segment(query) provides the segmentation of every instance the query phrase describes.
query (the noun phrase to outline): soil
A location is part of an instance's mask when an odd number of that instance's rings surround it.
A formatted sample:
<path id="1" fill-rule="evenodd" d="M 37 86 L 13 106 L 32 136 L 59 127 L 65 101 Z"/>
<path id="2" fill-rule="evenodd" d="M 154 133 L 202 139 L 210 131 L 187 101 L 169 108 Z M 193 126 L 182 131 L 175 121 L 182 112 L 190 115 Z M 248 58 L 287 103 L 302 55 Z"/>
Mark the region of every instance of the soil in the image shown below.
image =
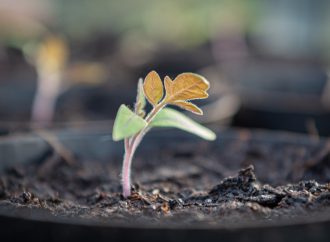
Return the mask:
<path id="1" fill-rule="evenodd" d="M 241 131 L 235 138 L 220 139 L 211 143 L 202 141 L 184 142 L 173 140 L 171 144 L 163 145 L 161 149 L 156 150 L 144 149 L 137 153 L 133 163 L 133 192 L 131 197 L 124 199 L 121 195 L 120 175 L 121 163 L 121 156 L 115 156 L 111 162 L 92 161 L 77 158 L 75 164 L 68 164 L 52 151 L 31 163 L 13 166 L 3 171 L 0 177 L 0 208 L 9 211 L 21 209 L 41 210 L 52 216 L 69 219 L 73 218 L 105 224 L 132 224 L 139 226 L 156 226 L 164 224 L 168 226 L 204 226 L 229 227 L 256 224 L 276 223 L 280 221 L 307 221 L 314 217 L 329 216 L 326 211 L 330 210 L 330 175 L 329 142 L 323 140 L 306 143 L 298 137 L 294 138 L 296 142 L 277 142 L 275 136 L 268 140 L 252 140 L 249 132 Z M 148 142 L 142 145 L 148 146 Z M 285 140 L 285 136 L 280 139 Z"/>

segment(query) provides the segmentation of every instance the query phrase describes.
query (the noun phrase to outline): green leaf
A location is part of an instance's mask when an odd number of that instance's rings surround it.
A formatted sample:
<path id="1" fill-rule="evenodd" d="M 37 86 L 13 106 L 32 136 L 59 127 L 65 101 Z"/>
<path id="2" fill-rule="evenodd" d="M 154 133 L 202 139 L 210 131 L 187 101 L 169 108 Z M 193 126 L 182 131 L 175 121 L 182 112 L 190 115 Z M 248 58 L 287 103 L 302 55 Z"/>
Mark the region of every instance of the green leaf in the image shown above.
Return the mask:
<path id="1" fill-rule="evenodd" d="M 136 101 L 135 106 L 135 113 L 141 117 L 143 118 L 145 115 L 146 98 L 145 97 L 143 87 L 143 80 L 141 77 L 138 82 L 137 93 Z"/>
<path id="2" fill-rule="evenodd" d="M 147 126 L 147 124 L 145 120 L 137 115 L 126 106 L 125 105 L 121 105 L 117 113 L 117 115 L 114 123 L 112 135 L 114 141 L 118 141 L 128 137 L 130 137 L 137 133 L 145 127 Z"/>
<path id="3" fill-rule="evenodd" d="M 165 108 L 159 112 L 155 117 L 151 123 L 150 125 L 153 127 L 173 127 L 189 132 L 207 140 L 214 140 L 216 139 L 216 135 L 214 132 L 207 128 L 194 121 L 178 111 L 175 110 L 170 108 Z"/>

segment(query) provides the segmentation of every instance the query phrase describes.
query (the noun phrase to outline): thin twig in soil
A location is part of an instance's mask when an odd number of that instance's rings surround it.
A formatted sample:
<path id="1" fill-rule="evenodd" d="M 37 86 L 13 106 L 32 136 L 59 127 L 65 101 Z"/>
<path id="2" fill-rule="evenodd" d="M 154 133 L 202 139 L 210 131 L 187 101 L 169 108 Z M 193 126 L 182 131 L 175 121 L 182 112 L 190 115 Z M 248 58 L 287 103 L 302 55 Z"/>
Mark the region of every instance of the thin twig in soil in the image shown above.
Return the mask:
<path id="1" fill-rule="evenodd" d="M 320 164 L 326 160 L 326 158 L 330 153 L 330 140 L 327 140 L 321 150 L 313 157 L 305 161 L 304 163 L 300 164 L 294 164 L 295 167 L 292 169 L 293 173 L 292 176 L 294 180 L 301 180 L 307 170 L 312 168 Z"/>
<path id="2" fill-rule="evenodd" d="M 34 130 L 36 134 L 40 136 L 43 140 L 47 142 L 56 153 L 69 165 L 72 166 L 77 163 L 75 158 L 74 157 L 73 153 L 62 144 L 57 137 L 57 136 L 50 132 L 44 130 L 38 129 L 39 130 Z"/>
<path id="3" fill-rule="evenodd" d="M 309 135 L 309 136 L 317 141 L 319 141 L 320 140 L 319 131 L 318 131 L 316 123 L 314 119 L 308 119 L 306 122 L 306 128 Z"/>
<path id="4" fill-rule="evenodd" d="M 47 157 L 47 158 L 43 163 L 38 170 L 38 177 L 42 178 L 48 176 L 48 175 L 60 161 L 62 159 L 55 151 L 51 156 Z"/>

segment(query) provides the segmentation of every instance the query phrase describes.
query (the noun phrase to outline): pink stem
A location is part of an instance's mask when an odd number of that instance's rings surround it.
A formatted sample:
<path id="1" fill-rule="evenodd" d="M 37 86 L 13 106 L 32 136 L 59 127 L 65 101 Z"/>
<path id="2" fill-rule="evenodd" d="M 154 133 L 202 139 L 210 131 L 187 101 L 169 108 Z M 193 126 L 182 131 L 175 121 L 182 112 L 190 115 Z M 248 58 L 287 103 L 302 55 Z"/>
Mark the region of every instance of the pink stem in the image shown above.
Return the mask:
<path id="1" fill-rule="evenodd" d="M 131 166 L 132 160 L 136 150 L 142 139 L 146 133 L 149 129 L 149 127 L 147 126 L 134 136 L 129 139 L 127 137 L 124 141 L 125 147 L 125 152 L 122 170 L 122 185 L 124 199 L 131 195 Z M 149 124 L 158 112 L 160 110 L 165 106 L 165 102 L 161 102 L 157 107 L 152 110 L 146 118 L 147 123 Z"/>
<path id="2" fill-rule="evenodd" d="M 135 139 L 133 140 L 135 141 L 130 143 L 130 139 L 125 139 L 125 152 L 123 164 L 122 173 L 122 180 L 123 196 L 126 198 L 131 195 L 131 166 L 132 160 L 139 142 L 142 140 L 140 139 Z"/>
<path id="3" fill-rule="evenodd" d="M 133 155 L 133 153 L 130 147 L 125 151 L 125 153 L 122 171 L 122 178 L 123 196 L 126 198 L 131 195 L 131 179 L 130 181 L 131 166 Z"/>
<path id="4" fill-rule="evenodd" d="M 32 111 L 32 121 L 37 123 L 39 126 L 43 127 L 48 126 L 51 122 L 53 118 L 55 106 L 56 97 L 49 97 L 39 93 L 37 93 L 34 100 Z"/>
<path id="5" fill-rule="evenodd" d="M 33 104 L 32 111 L 32 121 L 37 123 L 39 126 L 44 127 L 49 125 L 53 119 L 55 108 L 56 101 L 59 94 L 60 94 L 61 84 L 62 77 L 60 73 L 51 73 L 37 68 L 38 78 L 37 84 L 37 88 Z"/>

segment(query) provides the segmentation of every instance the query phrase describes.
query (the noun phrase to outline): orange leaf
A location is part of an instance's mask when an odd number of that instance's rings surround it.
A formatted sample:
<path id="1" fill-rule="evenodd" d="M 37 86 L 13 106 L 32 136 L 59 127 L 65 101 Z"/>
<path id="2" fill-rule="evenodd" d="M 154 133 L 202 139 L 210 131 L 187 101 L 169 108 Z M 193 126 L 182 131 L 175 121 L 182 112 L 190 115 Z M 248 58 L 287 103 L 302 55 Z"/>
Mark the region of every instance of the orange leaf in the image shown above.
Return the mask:
<path id="1" fill-rule="evenodd" d="M 59 38 L 61 37 L 51 35 L 46 37 L 39 47 L 36 54 L 36 63 L 39 68 L 42 68 L 42 70 L 48 72 L 48 74 L 51 72 L 58 72 L 62 70 L 65 66 L 66 63 L 68 59 L 69 50 L 67 45 L 63 38 Z"/>
<path id="2" fill-rule="evenodd" d="M 162 98 L 164 94 L 163 88 L 163 84 L 159 76 L 156 71 L 151 71 L 146 77 L 143 85 L 144 93 L 149 102 L 154 106 L 156 106 Z"/>
<path id="3" fill-rule="evenodd" d="M 169 76 L 165 76 L 164 81 L 165 89 L 167 94 L 165 95 L 168 95 L 168 93 L 172 93 L 173 91 L 172 92 L 173 81 Z"/>
<path id="4" fill-rule="evenodd" d="M 209 88 L 209 82 L 203 77 L 199 75 L 191 73 L 184 73 L 177 76 L 173 81 L 168 77 L 165 78 L 166 97 L 165 101 L 168 103 L 172 103 L 178 101 L 184 101 L 198 99 L 203 99 L 208 97 L 207 91 Z"/>
<path id="5" fill-rule="evenodd" d="M 189 102 L 183 101 L 175 101 L 177 102 L 170 103 L 170 104 L 178 106 L 186 110 L 199 115 L 203 115 L 203 111 L 198 107 L 196 105 Z"/>

